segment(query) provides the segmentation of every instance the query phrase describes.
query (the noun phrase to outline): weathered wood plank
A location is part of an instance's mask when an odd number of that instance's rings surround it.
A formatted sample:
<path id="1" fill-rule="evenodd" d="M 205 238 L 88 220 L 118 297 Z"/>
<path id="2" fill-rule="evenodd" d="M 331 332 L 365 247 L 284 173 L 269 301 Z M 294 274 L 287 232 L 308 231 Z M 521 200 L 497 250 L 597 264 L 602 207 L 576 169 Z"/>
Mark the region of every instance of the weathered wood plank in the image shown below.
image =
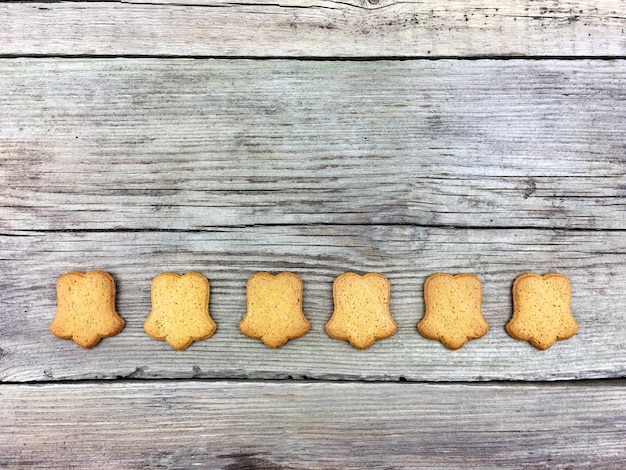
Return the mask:
<path id="1" fill-rule="evenodd" d="M 623 382 L 564 385 L 440 385 L 412 384 L 196 382 L 150 382 L 47 385 L 43 386 L 0 385 L 0 451 L 0 466 L 10 468 L 191 468 L 198 466 L 229 469 L 239 468 L 440 468 L 619 468 L 626 459 L 626 391 Z"/>
<path id="2" fill-rule="evenodd" d="M 0 237 L 0 313 L 3 319 L 0 334 L 0 380 L 17 382 L 73 379 L 133 377 L 156 378 L 266 378 L 307 377 L 319 379 L 457 381 L 492 380 L 542 380 L 618 377 L 626 376 L 626 239 L 624 232 L 580 231 L 443 229 L 408 226 L 325 226 L 232 227 L 202 232 L 21 233 Z M 118 310 L 127 322 L 122 334 L 105 340 L 93 350 L 83 350 L 70 341 L 56 339 L 47 328 L 55 313 L 55 279 L 65 271 L 97 269 L 111 271 L 118 283 Z M 210 310 L 219 327 L 213 337 L 180 352 L 145 336 L 142 326 L 150 311 L 150 284 L 153 277 L 163 271 L 185 272 L 194 270 L 207 275 L 212 285 Z M 510 288 L 515 277 L 525 271 L 545 272 L 558 271 L 569 277 L 573 286 L 573 312 L 580 324 L 578 335 L 543 352 L 509 337 L 504 328 L 512 313 Z M 350 270 L 383 272 L 392 284 L 391 311 L 399 326 L 396 335 L 362 352 L 328 337 L 323 327 L 332 314 L 332 281 L 338 274 Z M 416 325 L 423 315 L 422 285 L 427 276 L 438 271 L 475 273 L 483 280 L 483 311 L 492 328 L 487 335 L 457 351 L 446 350 L 439 342 L 426 340 L 417 333 Z M 245 312 L 245 283 L 252 273 L 265 270 L 276 272 L 290 270 L 300 274 L 305 284 L 304 311 L 312 324 L 311 332 L 278 350 L 269 350 L 262 342 L 244 337 L 237 327 Z"/>
<path id="3" fill-rule="evenodd" d="M 5 184 L 0 196 L 2 230 L 57 229 L 203 229 L 207 227 L 249 224 L 365 223 L 449 226 L 626 229 L 626 160 L 626 61 L 491 61 L 325 62 L 218 60 L 29 60 L 0 60 L 0 178 Z"/>
<path id="4" fill-rule="evenodd" d="M 284 2 L 266 1 L 244 2 L 193 0 L 184 4 L 168 1 L 146 2 L 1 2 L 0 7 L 0 54 L 128 55 L 281 56 L 297 57 L 464 56 L 626 56 L 626 2 L 622 0 L 511 0 L 504 2 L 481 0 L 452 0 L 447 2 L 378 0 L 328 1 L 289 0 Z"/>

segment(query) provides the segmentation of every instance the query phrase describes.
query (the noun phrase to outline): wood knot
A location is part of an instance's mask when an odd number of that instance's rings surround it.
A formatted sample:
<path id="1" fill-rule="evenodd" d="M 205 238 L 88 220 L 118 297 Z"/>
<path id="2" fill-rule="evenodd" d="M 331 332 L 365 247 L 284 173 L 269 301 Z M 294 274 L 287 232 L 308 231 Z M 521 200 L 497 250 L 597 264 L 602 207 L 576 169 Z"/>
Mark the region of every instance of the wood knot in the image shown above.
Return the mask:
<path id="1" fill-rule="evenodd" d="M 536 183 L 534 179 L 533 178 L 529 178 L 528 182 L 527 180 L 527 185 L 523 192 L 524 192 L 524 198 L 526 199 L 533 195 L 536 191 Z"/>

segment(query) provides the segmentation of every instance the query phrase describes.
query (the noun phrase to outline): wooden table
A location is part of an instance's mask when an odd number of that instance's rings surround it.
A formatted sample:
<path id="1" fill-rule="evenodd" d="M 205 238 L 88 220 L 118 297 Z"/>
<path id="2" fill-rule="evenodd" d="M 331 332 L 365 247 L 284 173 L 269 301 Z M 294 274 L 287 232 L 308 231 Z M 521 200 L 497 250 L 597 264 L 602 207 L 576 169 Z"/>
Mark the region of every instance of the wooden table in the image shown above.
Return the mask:
<path id="1" fill-rule="evenodd" d="M 395 1 L 387 0 L 229 2 L 224 0 L 156 1 L 146 2 L 0 2 L 0 458 L 1 468 L 416 468 L 623 468 L 626 456 L 626 0 Z M 55 337 L 47 330 L 56 308 L 55 281 L 65 271 L 103 269 L 114 275 L 118 287 L 117 307 L 127 327 L 89 351 Z M 150 310 L 150 281 L 164 271 L 204 273 L 211 281 L 210 311 L 218 326 L 216 335 L 181 352 L 145 336 L 142 325 Z M 508 336 L 504 328 L 512 313 L 511 283 L 525 271 L 565 273 L 573 284 L 573 312 L 580 325 L 578 335 L 543 352 Z M 391 311 L 399 326 L 396 335 L 362 352 L 328 337 L 323 329 L 332 312 L 332 281 L 342 271 L 383 272 L 391 282 Z M 245 311 L 245 281 L 256 271 L 295 271 L 305 281 L 304 312 L 313 325 L 309 334 L 276 351 L 242 335 L 237 326 Z M 483 281 L 483 314 L 492 327 L 487 335 L 455 352 L 420 336 L 415 327 L 424 314 L 423 282 L 437 271 L 475 273 Z"/>

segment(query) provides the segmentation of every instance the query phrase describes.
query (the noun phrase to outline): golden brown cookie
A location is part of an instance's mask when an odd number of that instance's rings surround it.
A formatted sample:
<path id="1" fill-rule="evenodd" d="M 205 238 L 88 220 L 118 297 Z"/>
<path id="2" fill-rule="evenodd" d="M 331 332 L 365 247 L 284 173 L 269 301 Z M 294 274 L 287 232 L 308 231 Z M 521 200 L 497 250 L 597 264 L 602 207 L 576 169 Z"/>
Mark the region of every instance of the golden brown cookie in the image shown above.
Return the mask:
<path id="1" fill-rule="evenodd" d="M 266 272 L 259 272 L 250 277 L 247 284 L 247 313 L 238 326 L 244 335 L 256 339 L 261 339 L 269 348 L 277 348 L 283 346 L 288 340 L 297 338 L 306 334 L 310 328 L 310 323 L 305 317 L 302 310 L 303 282 L 296 274 L 289 272 L 283 272 L 275 276 Z"/>
<path id="2" fill-rule="evenodd" d="M 507 332 L 515 339 L 528 341 L 535 347 L 542 350 L 549 348 L 558 340 L 563 340 L 571 337 L 578 331 L 578 325 L 571 313 L 571 286 L 569 280 L 563 275 L 552 273 L 542 276 L 532 273 L 525 273 L 516 278 L 513 285 L 513 298 L 514 310 L 513 317 L 506 326 Z"/>
<path id="3" fill-rule="evenodd" d="M 427 338 L 441 341 L 446 348 L 454 350 L 461 348 L 469 340 L 480 338 L 487 333 L 489 326 L 481 313 L 482 289 L 480 280 L 477 276 L 470 274 L 458 274 L 454 276 L 446 273 L 437 273 L 430 276 L 424 284 L 424 295 L 426 311 L 423 319 L 418 323 L 417 328 L 422 335 Z"/>
<path id="4" fill-rule="evenodd" d="M 348 340 L 352 346 L 358 349 L 365 349 L 369 347 L 377 340 L 388 338 L 396 332 L 397 326 L 389 311 L 390 285 L 386 277 L 377 273 L 369 273 L 362 276 L 349 272 L 341 275 L 336 278 L 333 285 L 334 311 L 326 326 L 327 333 L 333 338 L 340 340 Z"/>
<path id="5" fill-rule="evenodd" d="M 144 325 L 145 332 L 152 338 L 158 340 L 166 340 L 170 346 L 177 350 L 184 350 L 194 341 L 206 339 L 212 336 L 216 329 L 216 325 L 210 316 L 208 309 L 210 290 L 209 281 L 202 274 L 191 272 L 181 276 L 174 273 L 161 273 L 153 279 L 151 291 L 152 299 L 152 310 Z"/>
<path id="6" fill-rule="evenodd" d="M 84 348 L 92 348 L 103 338 L 110 337 L 116 335 L 123 329 L 125 322 L 117 313 L 115 309 L 115 300 L 116 290 L 114 280 L 110 274 L 100 271 L 92 271 L 87 273 L 75 272 L 66 273 L 59 277 L 56 288 L 58 307 L 54 318 L 50 325 L 50 329 L 55 336 L 65 339 L 72 339 L 80 346 Z"/>

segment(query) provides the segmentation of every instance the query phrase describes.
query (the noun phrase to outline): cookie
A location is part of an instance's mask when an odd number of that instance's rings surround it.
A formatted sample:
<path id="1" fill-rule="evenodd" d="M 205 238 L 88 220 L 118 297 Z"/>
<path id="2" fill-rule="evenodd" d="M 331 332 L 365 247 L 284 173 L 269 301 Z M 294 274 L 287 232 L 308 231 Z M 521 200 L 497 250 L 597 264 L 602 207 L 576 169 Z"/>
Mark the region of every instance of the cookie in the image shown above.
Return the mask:
<path id="1" fill-rule="evenodd" d="M 302 310 L 303 282 L 296 274 L 289 272 L 283 272 L 275 276 L 266 272 L 259 272 L 250 277 L 247 284 L 247 311 L 239 326 L 242 333 L 251 338 L 259 339 L 270 348 L 278 348 L 284 345 L 288 340 L 297 338 L 306 334 L 310 328 L 310 323 L 305 317 Z"/>
<path id="2" fill-rule="evenodd" d="M 168 272 L 160 274 L 153 279 L 151 290 L 152 304 L 152 310 L 144 325 L 144 329 L 147 335 L 156 340 L 165 340 L 173 348 L 177 350 L 185 350 L 192 342 L 206 339 L 212 336 L 216 330 L 216 324 L 210 316 L 208 308 L 210 291 L 209 281 L 202 274 L 191 272 L 181 276 L 177 274 Z"/>
<path id="3" fill-rule="evenodd" d="M 424 284 L 424 296 L 426 311 L 423 319 L 418 323 L 417 328 L 421 335 L 429 339 L 438 340 L 448 349 L 456 350 L 465 345 L 467 341 L 479 338 L 485 335 L 489 329 L 489 325 L 481 313 L 482 291 L 480 279 L 473 274 L 458 274 L 454 276 L 446 273 L 437 273 L 430 276 Z"/>
<path id="4" fill-rule="evenodd" d="M 358 349 L 365 349 L 371 346 L 375 341 L 391 337 L 397 331 L 397 325 L 389 312 L 390 284 L 386 277 L 377 273 L 369 273 L 362 276 L 349 272 L 337 277 L 333 284 L 334 312 L 326 326 L 326 330 L 329 336 L 336 339 L 349 341 L 352 346 Z"/>
<path id="5" fill-rule="evenodd" d="M 115 336 L 123 329 L 125 322 L 117 313 L 115 307 L 115 301 L 116 289 L 114 280 L 110 274 L 100 271 L 92 271 L 87 273 L 75 272 L 66 273 L 59 277 L 56 287 L 58 307 L 54 318 L 50 325 L 51 332 L 56 336 L 63 339 L 72 339 L 80 346 L 84 348 L 92 348 L 103 338 Z"/>
<path id="6" fill-rule="evenodd" d="M 569 280 L 563 275 L 552 273 L 542 276 L 532 273 L 525 273 L 516 278 L 513 285 L 513 298 L 514 310 L 513 317 L 506 326 L 507 332 L 515 339 L 529 341 L 536 349 L 544 350 L 550 347 L 558 340 L 563 340 L 571 337 L 578 331 L 578 325 L 571 313 L 571 286 Z"/>

